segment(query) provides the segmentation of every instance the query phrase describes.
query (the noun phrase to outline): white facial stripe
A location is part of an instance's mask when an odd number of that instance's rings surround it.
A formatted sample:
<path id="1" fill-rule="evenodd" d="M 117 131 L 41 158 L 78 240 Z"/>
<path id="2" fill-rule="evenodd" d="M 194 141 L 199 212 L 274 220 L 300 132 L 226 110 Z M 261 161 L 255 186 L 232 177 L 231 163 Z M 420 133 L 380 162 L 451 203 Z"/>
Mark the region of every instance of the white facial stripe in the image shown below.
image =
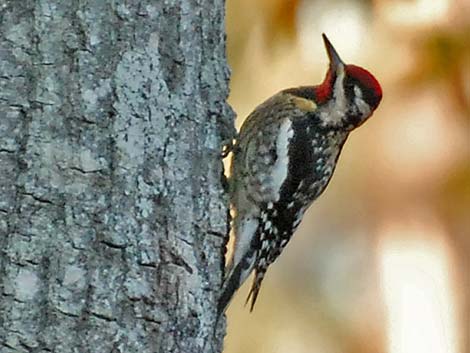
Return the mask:
<path id="1" fill-rule="evenodd" d="M 335 93 L 334 97 L 335 101 L 335 105 L 336 105 L 338 110 L 344 111 L 346 109 L 347 103 L 346 94 L 345 94 L 343 81 L 345 76 L 345 72 L 344 67 L 342 64 L 337 73 L 338 75 L 336 80 L 335 83 L 333 92 Z"/>
<path id="2" fill-rule="evenodd" d="M 356 85 L 354 85 L 354 92 L 356 97 L 362 98 L 362 92 L 360 88 Z"/>
<path id="3" fill-rule="evenodd" d="M 357 86 L 355 84 L 354 88 L 355 98 L 355 104 L 358 108 L 363 117 L 370 115 L 370 108 L 368 104 L 362 99 L 362 93 L 361 89 Z"/>
<path id="4" fill-rule="evenodd" d="M 326 106 L 320 114 L 321 120 L 324 126 L 329 125 L 336 125 L 341 124 L 344 116 L 344 113 L 347 109 L 347 100 L 344 88 L 343 82 L 345 75 L 344 65 L 340 65 L 342 66 L 337 70 L 337 75 L 334 86 L 333 90 L 334 96 L 330 103 Z"/>
<path id="5" fill-rule="evenodd" d="M 289 142 L 292 137 L 294 133 L 292 127 L 292 123 L 290 119 L 286 118 L 281 124 L 276 142 L 276 150 L 277 158 L 273 168 L 272 174 L 273 191 L 275 194 L 275 201 L 279 201 L 281 187 L 287 177 L 288 171 L 288 166 L 289 162 L 288 151 Z"/>

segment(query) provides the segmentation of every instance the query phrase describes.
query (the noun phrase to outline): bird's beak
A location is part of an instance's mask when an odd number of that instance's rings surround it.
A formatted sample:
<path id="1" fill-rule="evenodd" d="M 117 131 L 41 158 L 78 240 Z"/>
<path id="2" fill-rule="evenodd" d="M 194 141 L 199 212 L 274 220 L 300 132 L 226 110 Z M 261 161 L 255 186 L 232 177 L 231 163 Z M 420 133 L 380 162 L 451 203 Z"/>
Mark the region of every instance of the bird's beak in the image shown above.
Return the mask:
<path id="1" fill-rule="evenodd" d="M 325 34 L 323 33 L 322 35 L 327 53 L 330 61 L 330 67 L 333 71 L 337 71 L 344 66 L 344 64 L 333 46 Z"/>

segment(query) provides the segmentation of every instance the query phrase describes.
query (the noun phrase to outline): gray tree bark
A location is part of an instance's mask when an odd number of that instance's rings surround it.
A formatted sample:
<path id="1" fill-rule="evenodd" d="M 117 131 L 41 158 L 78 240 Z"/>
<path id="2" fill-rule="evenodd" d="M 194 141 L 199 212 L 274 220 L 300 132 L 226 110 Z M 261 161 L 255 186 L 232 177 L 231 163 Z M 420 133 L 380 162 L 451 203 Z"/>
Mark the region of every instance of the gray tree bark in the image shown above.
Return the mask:
<path id="1" fill-rule="evenodd" d="M 224 0 L 121 1 L 115 0 L 11 0 L 0 1 L 0 352 L 93 352 L 153 352 L 221 352 L 222 336 L 214 334 L 217 293 L 222 278 L 223 256 L 222 251 L 227 229 L 227 199 L 223 191 L 220 149 L 223 140 L 229 137 L 234 115 L 226 103 L 229 74 L 225 59 Z"/>

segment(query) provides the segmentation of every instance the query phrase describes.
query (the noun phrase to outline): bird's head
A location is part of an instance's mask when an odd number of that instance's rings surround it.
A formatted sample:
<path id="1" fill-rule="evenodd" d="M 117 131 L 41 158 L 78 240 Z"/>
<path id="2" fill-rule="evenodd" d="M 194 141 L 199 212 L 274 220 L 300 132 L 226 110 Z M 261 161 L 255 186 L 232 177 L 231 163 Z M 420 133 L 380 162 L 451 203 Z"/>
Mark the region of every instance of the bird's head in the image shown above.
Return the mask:
<path id="1" fill-rule="evenodd" d="M 361 67 L 344 63 L 324 33 L 323 38 L 330 63 L 326 76 L 323 82 L 314 88 L 315 100 L 320 107 L 322 123 L 327 126 L 342 127 L 351 130 L 359 126 L 367 120 L 378 106 L 382 97 L 382 89 L 376 78 L 368 71 Z"/>

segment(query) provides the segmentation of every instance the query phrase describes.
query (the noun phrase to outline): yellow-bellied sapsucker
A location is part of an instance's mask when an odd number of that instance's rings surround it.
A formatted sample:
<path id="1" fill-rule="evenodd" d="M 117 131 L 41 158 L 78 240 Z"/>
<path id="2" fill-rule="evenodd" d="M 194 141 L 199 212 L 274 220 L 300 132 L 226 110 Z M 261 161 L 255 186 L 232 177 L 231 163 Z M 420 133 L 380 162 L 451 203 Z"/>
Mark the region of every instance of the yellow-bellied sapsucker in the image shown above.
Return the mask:
<path id="1" fill-rule="evenodd" d="M 231 201 L 235 214 L 232 226 L 235 237 L 234 253 L 226 272 L 218 309 L 220 314 L 224 311 L 234 293 L 254 270 L 255 276 L 247 301 L 251 298 L 251 311 L 255 304 L 263 278 L 268 267 L 280 254 L 301 221 L 306 210 L 325 189 L 332 175 L 342 148 L 350 132 L 365 122 L 377 107 L 382 97 L 381 87 L 373 75 L 363 68 L 343 63 L 330 41 L 323 35 L 324 42 L 330 63 L 325 80 L 319 86 L 305 86 L 283 90 L 259 105 L 248 117 L 242 126 L 233 149 L 230 183 Z"/>

